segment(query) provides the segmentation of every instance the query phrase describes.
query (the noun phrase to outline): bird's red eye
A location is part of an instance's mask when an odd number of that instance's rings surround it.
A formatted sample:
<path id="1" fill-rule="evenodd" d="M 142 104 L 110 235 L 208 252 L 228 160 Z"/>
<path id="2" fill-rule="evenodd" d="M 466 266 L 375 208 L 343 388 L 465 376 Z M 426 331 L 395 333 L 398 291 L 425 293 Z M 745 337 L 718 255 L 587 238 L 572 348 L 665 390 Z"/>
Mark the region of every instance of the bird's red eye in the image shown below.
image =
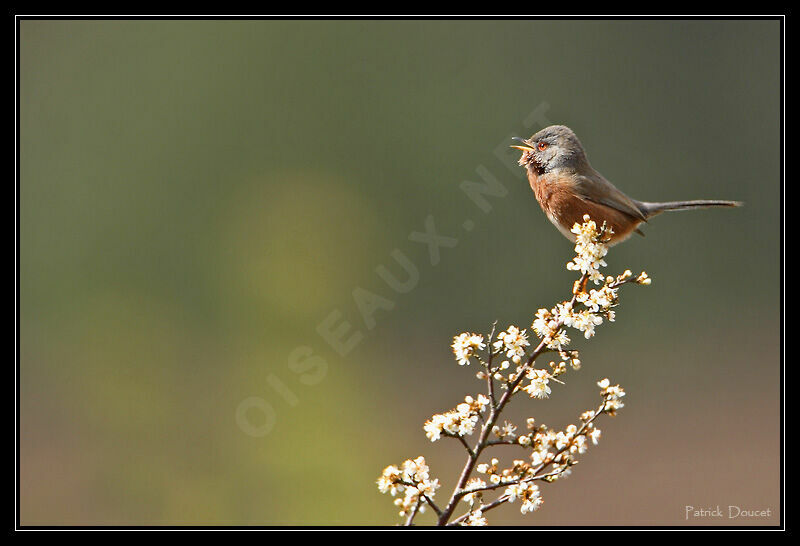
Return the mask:
<path id="1" fill-rule="evenodd" d="M 539 142 L 537 146 L 537 147 L 539 151 L 543 151 L 547 149 L 548 145 L 548 143 L 544 142 Z"/>

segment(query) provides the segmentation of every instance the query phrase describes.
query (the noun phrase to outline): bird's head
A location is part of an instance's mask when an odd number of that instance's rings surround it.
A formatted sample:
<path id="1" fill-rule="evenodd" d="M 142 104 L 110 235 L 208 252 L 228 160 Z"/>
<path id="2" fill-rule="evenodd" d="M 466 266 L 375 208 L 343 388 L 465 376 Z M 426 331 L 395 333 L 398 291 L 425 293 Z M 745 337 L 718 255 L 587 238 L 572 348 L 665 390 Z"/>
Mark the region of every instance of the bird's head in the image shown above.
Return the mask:
<path id="1" fill-rule="evenodd" d="M 513 137 L 521 144 L 510 146 L 523 152 L 519 160 L 519 164 L 535 171 L 537 175 L 545 174 L 554 170 L 566 168 L 579 169 L 588 163 L 586 157 L 585 152 L 579 140 L 573 131 L 564 125 L 554 125 L 541 130 L 528 139 Z"/>

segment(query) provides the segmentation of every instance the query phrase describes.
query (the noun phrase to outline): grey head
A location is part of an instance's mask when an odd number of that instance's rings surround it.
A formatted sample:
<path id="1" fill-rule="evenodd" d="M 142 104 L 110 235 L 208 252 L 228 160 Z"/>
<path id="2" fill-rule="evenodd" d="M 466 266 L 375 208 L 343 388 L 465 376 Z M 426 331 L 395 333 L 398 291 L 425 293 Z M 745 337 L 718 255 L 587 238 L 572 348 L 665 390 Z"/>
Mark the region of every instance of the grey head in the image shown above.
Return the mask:
<path id="1" fill-rule="evenodd" d="M 589 166 L 583 146 L 573 131 L 568 127 L 561 125 L 553 125 L 541 130 L 528 139 L 514 138 L 523 145 L 511 146 L 523 152 L 519 164 L 535 171 L 539 175 L 561 169 L 580 170 Z"/>

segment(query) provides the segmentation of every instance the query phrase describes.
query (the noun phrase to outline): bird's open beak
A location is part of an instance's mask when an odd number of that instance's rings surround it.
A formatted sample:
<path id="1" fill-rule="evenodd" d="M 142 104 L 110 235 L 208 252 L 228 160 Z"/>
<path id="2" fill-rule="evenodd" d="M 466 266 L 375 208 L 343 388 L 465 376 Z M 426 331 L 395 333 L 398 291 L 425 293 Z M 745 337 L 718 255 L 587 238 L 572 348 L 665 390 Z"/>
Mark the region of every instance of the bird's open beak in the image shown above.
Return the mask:
<path id="1" fill-rule="evenodd" d="M 511 139 L 522 143 L 522 145 L 513 145 L 509 147 L 523 151 L 527 151 L 531 152 L 535 150 L 529 140 L 524 139 L 520 137 L 514 137 Z"/>

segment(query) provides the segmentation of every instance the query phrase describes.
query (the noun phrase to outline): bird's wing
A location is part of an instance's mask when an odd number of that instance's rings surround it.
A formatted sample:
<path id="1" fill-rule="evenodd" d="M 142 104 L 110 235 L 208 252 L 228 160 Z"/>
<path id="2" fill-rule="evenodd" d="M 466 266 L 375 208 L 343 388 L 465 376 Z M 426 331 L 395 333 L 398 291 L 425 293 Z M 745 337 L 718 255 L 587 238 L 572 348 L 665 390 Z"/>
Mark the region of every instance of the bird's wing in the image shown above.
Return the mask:
<path id="1" fill-rule="evenodd" d="M 574 191 L 583 199 L 607 206 L 624 213 L 636 219 L 647 221 L 646 213 L 640 209 L 636 202 L 614 186 L 598 173 L 593 176 L 578 175 L 572 179 L 576 182 Z"/>

